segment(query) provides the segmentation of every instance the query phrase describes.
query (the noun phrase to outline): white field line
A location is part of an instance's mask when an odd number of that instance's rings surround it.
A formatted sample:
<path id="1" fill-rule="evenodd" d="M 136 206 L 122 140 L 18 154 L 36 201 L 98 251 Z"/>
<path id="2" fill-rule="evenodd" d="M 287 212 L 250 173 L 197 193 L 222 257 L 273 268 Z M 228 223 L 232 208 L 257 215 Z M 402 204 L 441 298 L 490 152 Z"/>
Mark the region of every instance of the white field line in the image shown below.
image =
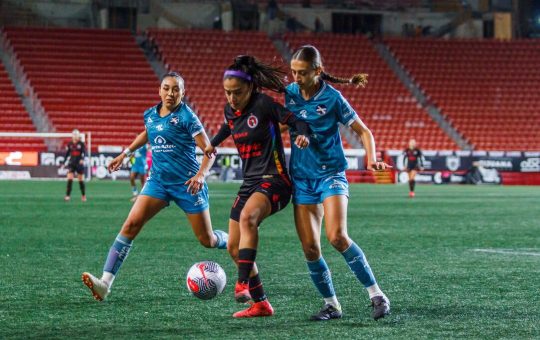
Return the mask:
<path id="1" fill-rule="evenodd" d="M 540 256 L 540 252 L 519 251 L 512 250 L 506 249 L 491 249 L 487 248 L 489 249 L 472 249 L 472 251 L 479 252 L 488 253 L 503 254 L 514 255 L 535 256 Z"/>

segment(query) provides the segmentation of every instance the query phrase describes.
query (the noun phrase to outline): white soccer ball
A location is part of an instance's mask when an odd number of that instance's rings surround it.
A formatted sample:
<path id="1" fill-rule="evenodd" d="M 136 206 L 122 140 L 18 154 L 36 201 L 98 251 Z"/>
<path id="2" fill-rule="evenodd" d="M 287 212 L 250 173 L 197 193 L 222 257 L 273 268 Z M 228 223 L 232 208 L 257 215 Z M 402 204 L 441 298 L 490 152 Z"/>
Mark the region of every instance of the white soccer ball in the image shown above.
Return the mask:
<path id="1" fill-rule="evenodd" d="M 226 274 L 220 265 L 212 261 L 203 261 L 194 264 L 190 269 L 187 274 L 186 282 L 188 290 L 196 297 L 203 300 L 208 300 L 213 298 L 222 292 L 226 284 Z"/>

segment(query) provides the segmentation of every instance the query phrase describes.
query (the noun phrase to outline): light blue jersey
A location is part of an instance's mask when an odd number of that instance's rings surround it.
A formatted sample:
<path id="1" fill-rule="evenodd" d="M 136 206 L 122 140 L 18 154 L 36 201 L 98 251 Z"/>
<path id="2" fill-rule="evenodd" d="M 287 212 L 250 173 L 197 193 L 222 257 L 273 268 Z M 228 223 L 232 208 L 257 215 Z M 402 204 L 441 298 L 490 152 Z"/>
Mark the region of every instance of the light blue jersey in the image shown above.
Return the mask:
<path id="1" fill-rule="evenodd" d="M 143 145 L 143 146 L 136 150 L 133 155 L 133 161 L 131 169 L 131 172 L 142 174 L 146 174 L 146 158 L 147 152 L 146 145 Z"/>
<path id="2" fill-rule="evenodd" d="M 161 103 L 145 111 L 144 116 L 145 125 L 148 136 L 148 140 L 151 145 L 152 155 L 152 162 L 151 175 L 152 179 L 157 180 L 163 185 L 178 184 L 182 184 L 195 175 L 199 170 L 200 166 L 196 159 L 195 144 L 194 137 L 204 131 L 201 123 L 198 118 L 191 109 L 185 103 L 181 103 L 175 111 L 164 117 L 159 117 L 159 111 Z"/>
<path id="3" fill-rule="evenodd" d="M 286 108 L 298 118 L 307 122 L 310 129 L 310 143 L 308 148 L 303 150 L 291 143 L 290 171 L 292 176 L 297 178 L 320 179 L 339 173 L 348 168 L 339 131 L 339 123 L 349 126 L 356 120 L 357 114 L 340 92 L 322 80 L 321 87 L 315 95 L 308 100 L 304 100 L 300 92 L 299 86 L 295 83 L 288 85 L 286 89 L 285 102 Z M 296 132 L 291 129 L 291 140 L 296 139 Z"/>

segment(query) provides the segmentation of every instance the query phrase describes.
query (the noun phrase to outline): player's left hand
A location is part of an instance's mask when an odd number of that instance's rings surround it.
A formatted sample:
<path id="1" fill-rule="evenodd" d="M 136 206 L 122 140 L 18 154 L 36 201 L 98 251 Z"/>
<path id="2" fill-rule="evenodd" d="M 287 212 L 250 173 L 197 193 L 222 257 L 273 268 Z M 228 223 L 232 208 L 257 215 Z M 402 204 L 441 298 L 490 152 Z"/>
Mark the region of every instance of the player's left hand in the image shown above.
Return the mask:
<path id="1" fill-rule="evenodd" d="M 368 170 L 373 171 L 382 171 L 393 168 L 392 167 L 392 166 L 386 163 L 381 161 L 378 161 L 374 163 L 368 163 L 367 168 Z"/>
<path id="2" fill-rule="evenodd" d="M 186 191 L 191 193 L 192 195 L 196 194 L 203 188 L 204 184 L 204 175 L 197 173 L 197 174 L 187 181 L 184 184 L 188 186 L 187 190 Z"/>
<path id="3" fill-rule="evenodd" d="M 80 165 L 83 165 L 84 164 L 84 160 L 82 158 L 79 162 Z"/>
<path id="4" fill-rule="evenodd" d="M 308 137 L 303 135 L 299 135 L 296 137 L 295 144 L 296 146 L 301 149 L 304 149 L 308 147 L 310 142 Z"/>

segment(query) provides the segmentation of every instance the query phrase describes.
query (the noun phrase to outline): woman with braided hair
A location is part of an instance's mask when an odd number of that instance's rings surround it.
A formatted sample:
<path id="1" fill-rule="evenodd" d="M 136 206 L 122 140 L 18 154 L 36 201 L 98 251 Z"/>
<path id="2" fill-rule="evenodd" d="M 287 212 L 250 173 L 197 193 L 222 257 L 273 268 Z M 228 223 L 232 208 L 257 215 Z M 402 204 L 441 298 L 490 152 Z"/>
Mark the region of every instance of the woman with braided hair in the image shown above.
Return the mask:
<path id="1" fill-rule="evenodd" d="M 300 48 L 293 54 L 291 62 L 291 71 L 295 82 L 286 87 L 285 105 L 297 118 L 306 122 L 311 133 L 309 146 L 302 150 L 295 145 L 291 146 L 290 172 L 293 182 L 293 200 L 296 229 L 299 236 L 312 280 L 325 302 L 323 308 L 310 319 L 315 320 L 328 320 L 342 317 L 341 307 L 336 297 L 329 269 L 321 254 L 320 237 L 322 220 L 324 215 L 326 236 L 334 248 L 342 254 L 354 274 L 367 290 L 373 306 L 372 317 L 376 320 L 390 313 L 390 302 L 377 284 L 374 276 L 361 248 L 348 236 L 347 227 L 348 184 L 345 174 L 347 164 L 338 127 L 340 123 L 351 128 L 361 139 L 367 154 L 367 169 L 375 171 L 391 168 L 388 164 L 376 160 L 374 136 L 339 91 L 333 88 L 329 83 L 351 84 L 364 87 L 367 83 L 367 74 L 358 74 L 350 78 L 335 77 L 324 70 L 320 53 L 314 46 L 307 45 Z M 290 129 L 291 141 L 297 136 L 297 131 Z"/>

